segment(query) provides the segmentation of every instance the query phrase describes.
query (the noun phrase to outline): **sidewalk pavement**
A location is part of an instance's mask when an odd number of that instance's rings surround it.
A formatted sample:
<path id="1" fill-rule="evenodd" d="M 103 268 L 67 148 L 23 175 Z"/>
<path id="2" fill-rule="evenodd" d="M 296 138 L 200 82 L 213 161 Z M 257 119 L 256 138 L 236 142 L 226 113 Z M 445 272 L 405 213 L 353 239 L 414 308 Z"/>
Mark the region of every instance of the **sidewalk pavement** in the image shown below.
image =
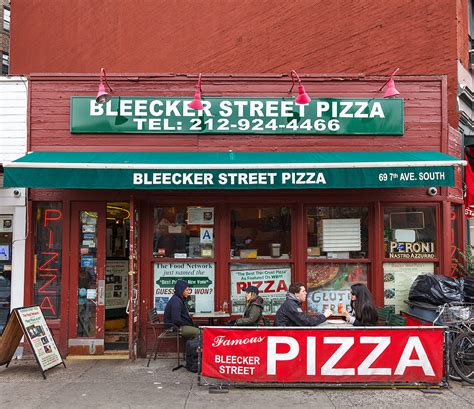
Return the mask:
<path id="1" fill-rule="evenodd" d="M 227 393 L 211 394 L 208 387 L 197 385 L 197 376 L 183 368 L 176 371 L 171 371 L 176 362 L 172 359 L 161 359 L 151 362 L 150 367 L 146 367 L 147 360 L 140 359 L 133 363 L 127 360 L 66 360 L 67 368 L 60 366 L 47 372 L 47 379 L 44 380 L 34 360 L 13 361 L 8 368 L 0 367 L 0 408 L 158 408 L 238 408 L 251 407 L 274 408 L 314 407 L 321 408 L 349 408 L 353 407 L 376 408 L 410 408 L 449 409 L 474 407 L 474 387 L 464 383 L 452 382 L 450 389 L 436 389 L 424 392 L 416 389 L 346 389 L 284 388 L 231 388 Z"/>

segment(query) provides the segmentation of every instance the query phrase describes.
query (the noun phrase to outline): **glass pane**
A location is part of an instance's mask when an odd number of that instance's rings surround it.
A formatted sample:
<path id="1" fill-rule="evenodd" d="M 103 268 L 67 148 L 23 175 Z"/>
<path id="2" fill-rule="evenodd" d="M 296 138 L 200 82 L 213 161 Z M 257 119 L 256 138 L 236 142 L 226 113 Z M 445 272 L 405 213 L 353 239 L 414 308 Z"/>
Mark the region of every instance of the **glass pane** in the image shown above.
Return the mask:
<path id="1" fill-rule="evenodd" d="M 403 263 L 398 262 L 394 263 L 383 263 L 384 275 L 384 306 L 390 308 L 391 311 L 398 314 L 403 310 L 406 310 L 407 306 L 405 302 L 408 298 L 410 289 L 414 281 L 419 275 L 432 274 L 434 273 L 435 265 L 434 263 Z"/>
<path id="2" fill-rule="evenodd" d="M 353 259 L 368 258 L 368 209 L 355 207 L 313 207 L 308 209 L 307 214 L 307 231 L 308 243 L 307 252 L 308 258 L 327 259 Z"/>
<path id="3" fill-rule="evenodd" d="M 291 209 L 287 207 L 244 207 L 231 209 L 231 258 L 281 258 L 288 259 L 291 254 Z"/>
<path id="4" fill-rule="evenodd" d="M 62 271 L 62 239 L 63 215 L 61 203 L 55 203 L 39 202 L 35 204 L 35 235 L 34 258 L 35 262 L 34 289 L 34 304 L 40 306 L 45 317 L 49 319 L 56 319 L 60 318 L 61 285 Z"/>
<path id="5" fill-rule="evenodd" d="M 174 287 L 178 279 L 187 281 L 191 290 L 191 295 L 186 301 L 188 308 L 191 313 L 206 313 L 214 311 L 215 279 L 215 264 L 212 262 L 188 262 L 184 263 L 170 262 L 158 262 L 154 264 L 154 282 L 155 308 L 163 314 L 166 304 L 174 293 Z"/>
<path id="6" fill-rule="evenodd" d="M 313 312 L 321 312 L 328 307 L 335 312 L 337 312 L 338 303 L 341 301 L 347 310 L 350 305 L 350 285 L 357 283 L 367 284 L 368 265 L 361 263 L 336 263 L 320 264 L 311 263 L 307 264 L 308 311 Z"/>
<path id="7" fill-rule="evenodd" d="M 12 260 L 12 246 L 13 224 L 13 215 L 0 215 L 0 335 L 1 335 L 6 324 L 10 312 L 11 290 Z"/>
<path id="8" fill-rule="evenodd" d="M 412 259 L 423 258 L 436 258 L 436 207 L 398 206 L 396 207 L 386 207 L 384 210 L 384 239 L 385 257 L 390 258 L 408 258 Z"/>
<path id="9" fill-rule="evenodd" d="M 80 239 L 78 275 L 78 322 L 77 329 L 79 337 L 92 337 L 96 335 L 96 317 L 97 313 L 96 309 L 97 291 L 97 250 L 98 244 L 97 231 L 98 213 L 91 211 L 80 211 L 80 227 L 79 231 Z"/>
<path id="10" fill-rule="evenodd" d="M 278 309 L 285 300 L 288 289 L 291 282 L 291 264 L 272 263 L 265 264 L 257 263 L 232 263 L 230 267 L 231 279 L 231 310 L 233 314 L 243 314 L 246 302 L 244 289 L 251 285 L 256 286 L 259 290 L 259 294 L 264 300 L 264 314 L 275 314 Z"/>
<path id="11" fill-rule="evenodd" d="M 153 257 L 190 258 L 214 258 L 214 208 L 194 206 L 194 207 L 177 206 L 173 207 L 154 208 L 154 225 L 153 248 Z"/>

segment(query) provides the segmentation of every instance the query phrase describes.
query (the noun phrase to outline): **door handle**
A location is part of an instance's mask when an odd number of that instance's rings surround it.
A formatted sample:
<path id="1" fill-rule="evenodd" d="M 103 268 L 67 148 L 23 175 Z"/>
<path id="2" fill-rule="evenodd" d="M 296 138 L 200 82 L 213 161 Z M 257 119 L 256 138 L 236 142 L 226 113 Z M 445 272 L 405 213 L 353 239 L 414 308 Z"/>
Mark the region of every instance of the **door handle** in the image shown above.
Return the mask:
<path id="1" fill-rule="evenodd" d="M 105 305 L 105 280 L 98 280 L 98 305 L 101 306 Z"/>

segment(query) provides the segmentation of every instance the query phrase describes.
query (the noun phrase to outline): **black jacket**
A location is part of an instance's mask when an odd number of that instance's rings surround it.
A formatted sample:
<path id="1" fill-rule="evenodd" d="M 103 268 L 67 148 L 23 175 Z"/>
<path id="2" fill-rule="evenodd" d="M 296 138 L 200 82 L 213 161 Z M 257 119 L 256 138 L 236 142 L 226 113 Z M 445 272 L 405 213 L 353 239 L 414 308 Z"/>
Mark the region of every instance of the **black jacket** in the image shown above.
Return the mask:
<path id="1" fill-rule="evenodd" d="M 311 317 L 304 313 L 301 308 L 301 304 L 294 294 L 290 293 L 287 293 L 286 300 L 279 309 L 276 314 L 274 325 L 277 326 L 316 326 L 326 321 L 326 317 L 322 314 L 317 314 L 315 317 Z"/>
<path id="2" fill-rule="evenodd" d="M 256 326 L 258 325 L 263 313 L 263 306 L 264 302 L 263 297 L 257 296 L 254 301 L 247 305 L 242 318 L 236 319 L 235 325 L 244 326 Z"/>
<path id="3" fill-rule="evenodd" d="M 189 313 L 188 308 L 182 296 L 183 291 L 188 287 L 188 283 L 182 280 L 178 280 L 175 285 L 175 293 L 171 298 L 166 305 L 164 312 L 164 320 L 165 324 L 171 324 L 175 325 L 179 327 L 186 325 L 193 326 L 194 324 L 192 319 Z"/>

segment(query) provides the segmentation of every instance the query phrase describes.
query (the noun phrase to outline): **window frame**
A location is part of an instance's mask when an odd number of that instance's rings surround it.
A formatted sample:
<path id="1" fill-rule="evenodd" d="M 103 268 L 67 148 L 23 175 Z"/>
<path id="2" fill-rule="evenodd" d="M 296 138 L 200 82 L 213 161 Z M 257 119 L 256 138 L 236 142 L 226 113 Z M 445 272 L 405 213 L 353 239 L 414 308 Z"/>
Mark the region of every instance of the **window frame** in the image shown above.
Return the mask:
<path id="1" fill-rule="evenodd" d="M 9 71 L 9 53 L 3 51 L 2 54 L 2 75 L 8 75 Z M 7 63 L 5 65 L 4 63 L 5 59 Z M 6 67 L 6 70 L 3 68 Z M 5 58 L 6 56 L 6 60 Z"/>
<path id="2" fill-rule="evenodd" d="M 2 26 L 4 31 L 9 33 L 10 32 L 11 24 L 11 9 L 7 6 L 3 6 L 3 24 Z M 6 17 L 6 16 L 8 14 L 8 21 Z M 7 12 L 8 10 L 8 13 L 5 13 Z M 8 29 L 7 27 L 8 24 Z"/>

